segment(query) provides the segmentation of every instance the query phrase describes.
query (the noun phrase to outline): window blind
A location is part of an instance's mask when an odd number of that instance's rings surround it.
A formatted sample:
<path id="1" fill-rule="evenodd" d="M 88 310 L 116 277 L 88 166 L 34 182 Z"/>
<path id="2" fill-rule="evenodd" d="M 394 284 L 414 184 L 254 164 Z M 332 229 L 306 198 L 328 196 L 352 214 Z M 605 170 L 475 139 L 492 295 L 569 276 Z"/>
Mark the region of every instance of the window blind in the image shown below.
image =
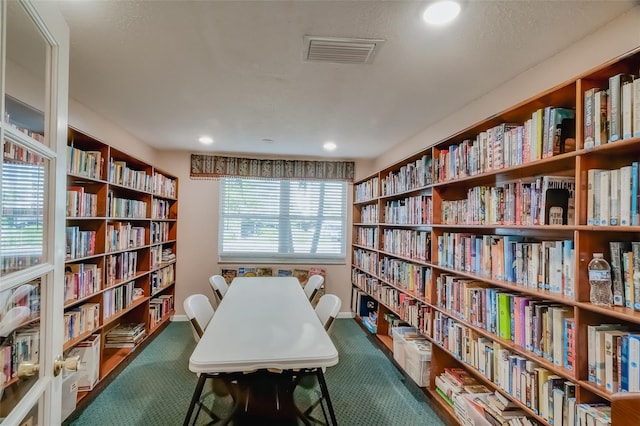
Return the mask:
<path id="1" fill-rule="evenodd" d="M 340 181 L 301 180 L 283 180 L 240 178 L 221 178 L 219 238 L 219 255 L 221 261 L 241 262 L 264 261 L 303 262 L 343 262 L 345 257 L 346 195 L 347 183 Z"/>

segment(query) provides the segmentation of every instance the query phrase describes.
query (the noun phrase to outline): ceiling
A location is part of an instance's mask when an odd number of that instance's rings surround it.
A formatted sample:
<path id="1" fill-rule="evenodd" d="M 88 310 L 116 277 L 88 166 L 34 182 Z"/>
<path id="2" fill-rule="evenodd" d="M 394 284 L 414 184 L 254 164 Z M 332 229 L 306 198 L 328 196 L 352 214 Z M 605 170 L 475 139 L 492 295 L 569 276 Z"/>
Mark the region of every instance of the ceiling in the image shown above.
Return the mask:
<path id="1" fill-rule="evenodd" d="M 59 4 L 71 30 L 70 75 L 70 97 L 156 148 L 200 152 L 275 155 L 353 159 L 375 157 L 416 134 L 508 80 L 567 47 L 633 7 L 634 1 L 466 1 L 458 20 L 446 27 L 428 27 L 420 18 L 427 2 L 403 1 L 63 1 Z M 385 39 L 372 63 L 356 65 L 303 61 L 303 39 L 304 35 Z M 205 147 L 196 140 L 202 135 L 210 135 L 216 142 Z M 331 154 L 322 149 L 323 142 L 331 140 L 338 146 Z"/>

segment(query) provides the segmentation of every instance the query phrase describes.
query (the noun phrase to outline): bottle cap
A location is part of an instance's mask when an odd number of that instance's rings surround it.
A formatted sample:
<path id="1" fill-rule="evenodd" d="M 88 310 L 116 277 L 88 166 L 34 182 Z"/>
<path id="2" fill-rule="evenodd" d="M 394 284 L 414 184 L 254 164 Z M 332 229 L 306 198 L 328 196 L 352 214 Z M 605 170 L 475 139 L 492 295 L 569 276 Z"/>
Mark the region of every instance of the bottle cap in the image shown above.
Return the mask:
<path id="1" fill-rule="evenodd" d="M 593 256 L 594 258 L 598 258 L 603 257 L 603 253 L 593 253 Z"/>

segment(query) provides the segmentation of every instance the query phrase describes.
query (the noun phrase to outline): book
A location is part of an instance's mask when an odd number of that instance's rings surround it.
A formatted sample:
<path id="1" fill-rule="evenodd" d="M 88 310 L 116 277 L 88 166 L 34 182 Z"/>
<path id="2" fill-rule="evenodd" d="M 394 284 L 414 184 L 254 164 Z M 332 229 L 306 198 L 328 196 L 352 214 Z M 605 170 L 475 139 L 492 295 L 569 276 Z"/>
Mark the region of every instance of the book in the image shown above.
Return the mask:
<path id="1" fill-rule="evenodd" d="M 224 278 L 227 285 L 230 285 L 235 277 L 238 275 L 238 270 L 234 269 L 230 269 L 224 268 L 222 269 L 221 270 L 221 274 Z"/>
<path id="2" fill-rule="evenodd" d="M 584 141 L 584 149 L 592 149 L 594 146 L 594 137 L 595 131 L 594 122 L 595 94 L 598 89 L 596 88 L 592 88 L 585 91 L 584 94 Z"/>
<path id="3" fill-rule="evenodd" d="M 622 126 L 622 139 L 630 139 L 633 135 L 633 111 L 634 107 L 633 88 L 633 76 L 629 76 L 631 77 L 622 82 L 621 91 L 621 104 Z"/>
<path id="4" fill-rule="evenodd" d="M 622 129 L 622 85 L 628 82 L 632 81 L 632 76 L 627 74 L 620 73 L 609 78 L 609 109 L 610 113 L 609 128 L 609 133 L 608 142 L 614 142 L 623 138 Z"/>
<path id="5" fill-rule="evenodd" d="M 623 253 L 628 251 L 630 246 L 627 243 L 615 241 L 609 241 L 611 263 L 613 298 L 613 304 L 617 306 L 625 306 L 625 291 L 623 279 L 622 260 Z"/>
<path id="6" fill-rule="evenodd" d="M 608 90 L 601 90 L 596 92 L 594 99 L 594 146 L 599 146 L 607 143 L 609 131 L 608 120 L 607 118 L 608 114 Z"/>

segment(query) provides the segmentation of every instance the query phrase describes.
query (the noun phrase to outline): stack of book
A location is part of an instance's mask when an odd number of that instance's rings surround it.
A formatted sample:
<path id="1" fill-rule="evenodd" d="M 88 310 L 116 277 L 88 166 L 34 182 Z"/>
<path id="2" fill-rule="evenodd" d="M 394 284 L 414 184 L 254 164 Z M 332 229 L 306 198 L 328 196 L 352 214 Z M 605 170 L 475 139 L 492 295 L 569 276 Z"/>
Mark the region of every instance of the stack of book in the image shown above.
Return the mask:
<path id="1" fill-rule="evenodd" d="M 143 323 L 131 323 L 127 324 L 120 324 L 107 333 L 104 348 L 132 348 L 142 341 L 146 335 L 145 324 Z"/>
<path id="2" fill-rule="evenodd" d="M 468 393 L 477 393 L 478 387 L 480 385 L 475 378 L 470 375 L 464 370 L 460 368 L 445 368 L 443 373 L 435 377 L 436 392 L 451 406 L 454 407 L 454 401 L 457 395 Z"/>
<path id="3" fill-rule="evenodd" d="M 526 413 L 514 403 L 499 392 L 476 395 L 472 398 L 468 396 L 465 398 L 472 403 L 466 405 L 477 409 L 478 412 L 483 413 L 485 421 L 486 419 L 490 425 L 536 425 L 539 423 L 534 420 L 526 417 Z"/>

